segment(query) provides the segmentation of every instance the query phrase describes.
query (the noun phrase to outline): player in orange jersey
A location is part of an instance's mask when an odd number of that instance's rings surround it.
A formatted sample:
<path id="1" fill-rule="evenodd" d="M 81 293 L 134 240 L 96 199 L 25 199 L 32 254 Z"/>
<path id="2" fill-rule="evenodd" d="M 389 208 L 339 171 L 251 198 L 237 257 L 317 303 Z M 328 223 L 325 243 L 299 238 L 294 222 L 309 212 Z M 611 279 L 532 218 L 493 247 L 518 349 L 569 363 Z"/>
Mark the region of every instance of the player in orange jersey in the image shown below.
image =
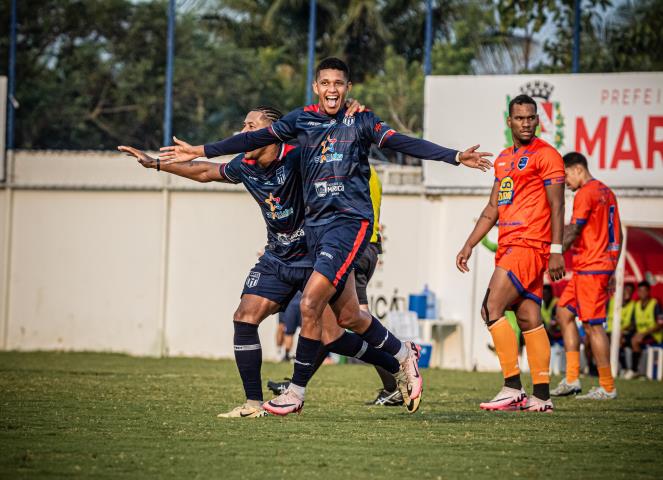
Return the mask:
<path id="1" fill-rule="evenodd" d="M 504 378 L 504 387 L 493 399 L 480 405 L 483 410 L 520 410 L 552 413 L 553 409 L 549 389 L 550 344 L 542 321 L 540 309 L 544 272 L 547 267 L 552 280 L 560 280 L 564 274 L 564 261 L 562 255 L 562 244 L 564 213 L 564 168 L 562 158 L 552 146 L 534 135 L 539 122 L 536 103 L 530 96 L 520 95 L 510 101 L 507 122 L 512 134 L 513 146 L 502 151 L 495 164 L 495 182 L 488 202 L 468 239 L 456 259 L 457 268 L 462 272 L 468 272 L 467 263 L 473 248 L 499 220 L 499 238 L 495 261 L 496 265 L 483 301 L 482 316 L 492 336 Z M 522 387 L 518 362 L 518 344 L 514 331 L 505 317 L 506 309 L 514 310 L 524 337 L 533 384 L 533 395 L 528 397 Z"/>
<path id="2" fill-rule="evenodd" d="M 567 364 L 566 376 L 552 392 L 552 396 L 563 396 L 581 393 L 579 377 L 579 335 L 575 320 L 578 316 L 588 337 L 599 374 L 599 387 L 594 387 L 588 394 L 575 397 L 579 399 L 608 400 L 616 398 L 617 394 L 610 366 L 610 343 L 603 326 L 606 320 L 609 294 L 614 284 L 614 273 L 621 250 L 621 225 L 617 201 L 613 192 L 603 183 L 593 178 L 588 169 L 586 158 L 581 153 L 571 152 L 564 156 L 566 184 L 575 193 L 572 219 L 570 224 L 565 227 L 563 243 L 564 251 L 573 246 L 573 277 L 566 287 L 559 301 L 558 320 L 563 333 Z"/>

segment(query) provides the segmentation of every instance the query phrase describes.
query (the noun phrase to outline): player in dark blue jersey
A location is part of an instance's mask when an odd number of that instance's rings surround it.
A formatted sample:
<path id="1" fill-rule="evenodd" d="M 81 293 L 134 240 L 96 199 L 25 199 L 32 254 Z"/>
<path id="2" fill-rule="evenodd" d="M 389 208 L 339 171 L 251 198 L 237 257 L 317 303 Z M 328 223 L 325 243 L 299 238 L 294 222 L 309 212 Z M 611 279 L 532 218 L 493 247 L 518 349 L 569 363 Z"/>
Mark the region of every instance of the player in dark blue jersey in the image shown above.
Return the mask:
<path id="1" fill-rule="evenodd" d="M 461 152 L 397 133 L 371 112 L 358 113 L 353 116 L 347 116 L 344 101 L 351 87 L 348 67 L 340 59 L 324 59 L 317 67 L 313 88 L 319 99 L 318 104 L 293 111 L 268 128 L 235 136 L 222 141 L 202 146 L 178 145 L 162 148 L 161 158 L 165 162 L 182 162 L 200 156 L 211 157 L 243 151 L 296 138 L 302 149 L 302 176 L 306 209 L 306 235 L 310 250 L 314 256 L 314 272 L 307 283 L 301 302 L 303 328 L 318 321 L 326 305 L 330 302 L 339 322 L 361 335 L 371 345 L 393 355 L 398 359 L 407 378 L 407 384 L 402 389 L 409 411 L 417 411 L 424 383 L 418 371 L 416 350 L 411 343 L 403 343 L 387 331 L 379 321 L 359 308 L 352 271 L 355 260 L 360 258 L 368 242 L 373 216 L 368 184 L 369 174 L 368 154 L 371 143 L 417 157 L 443 161 L 455 165 L 462 164 L 485 171 L 493 165 L 486 159 L 490 154 L 477 151 L 478 145 Z M 293 380 L 287 392 L 264 405 L 272 412 L 284 414 L 301 408 L 305 386 L 311 373 L 303 367 L 312 364 L 317 348 L 313 341 L 304 348 L 298 349 Z"/>
<path id="2" fill-rule="evenodd" d="M 264 416 L 260 371 L 262 358 L 258 326 L 266 317 L 284 309 L 297 292 L 303 289 L 312 267 L 304 235 L 304 209 L 299 171 L 300 152 L 286 143 L 261 148 L 236 157 L 230 162 L 221 164 L 197 161 L 161 166 L 159 161 L 132 147 L 120 146 L 119 150 L 137 158 L 144 167 L 157 169 L 202 182 L 217 181 L 243 184 L 260 206 L 267 228 L 267 243 L 264 253 L 247 277 L 239 306 L 234 315 L 234 348 L 236 361 L 243 383 L 247 400 L 245 404 L 218 416 L 247 418 Z M 369 347 L 361 338 L 340 328 L 331 309 L 327 309 L 322 316 L 325 330 L 322 340 L 330 351 L 348 356 L 354 356 L 372 364 L 381 366 L 394 374 L 399 373 L 399 364 L 392 356 Z M 259 107 L 247 114 L 243 131 L 251 131 L 270 124 L 280 116 L 278 111 L 269 107 Z M 318 331 L 305 332 L 319 341 L 322 334 Z"/>

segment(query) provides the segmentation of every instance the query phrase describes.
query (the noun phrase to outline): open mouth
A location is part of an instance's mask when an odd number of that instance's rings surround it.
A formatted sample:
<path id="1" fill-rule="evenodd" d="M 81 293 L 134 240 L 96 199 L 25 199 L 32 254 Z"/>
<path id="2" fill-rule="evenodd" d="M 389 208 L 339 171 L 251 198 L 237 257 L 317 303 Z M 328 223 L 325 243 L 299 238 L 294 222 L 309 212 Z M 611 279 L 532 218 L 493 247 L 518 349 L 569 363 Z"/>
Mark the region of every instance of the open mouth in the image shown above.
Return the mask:
<path id="1" fill-rule="evenodd" d="M 338 105 L 339 100 L 339 96 L 337 95 L 328 95 L 324 97 L 329 107 L 334 108 Z"/>

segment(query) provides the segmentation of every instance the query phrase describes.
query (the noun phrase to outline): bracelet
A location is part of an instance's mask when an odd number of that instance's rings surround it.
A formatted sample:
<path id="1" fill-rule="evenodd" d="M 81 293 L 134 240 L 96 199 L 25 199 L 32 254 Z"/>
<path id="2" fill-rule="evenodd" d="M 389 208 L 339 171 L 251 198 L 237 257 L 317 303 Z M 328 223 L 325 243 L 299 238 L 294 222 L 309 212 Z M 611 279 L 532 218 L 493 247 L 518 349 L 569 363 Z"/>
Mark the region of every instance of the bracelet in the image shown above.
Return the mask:
<path id="1" fill-rule="evenodd" d="M 553 254 L 562 254 L 562 245 L 560 244 L 551 244 L 550 249 L 550 253 Z"/>
<path id="2" fill-rule="evenodd" d="M 159 171 L 160 171 L 160 160 L 161 159 L 157 158 L 156 163 L 156 170 Z"/>

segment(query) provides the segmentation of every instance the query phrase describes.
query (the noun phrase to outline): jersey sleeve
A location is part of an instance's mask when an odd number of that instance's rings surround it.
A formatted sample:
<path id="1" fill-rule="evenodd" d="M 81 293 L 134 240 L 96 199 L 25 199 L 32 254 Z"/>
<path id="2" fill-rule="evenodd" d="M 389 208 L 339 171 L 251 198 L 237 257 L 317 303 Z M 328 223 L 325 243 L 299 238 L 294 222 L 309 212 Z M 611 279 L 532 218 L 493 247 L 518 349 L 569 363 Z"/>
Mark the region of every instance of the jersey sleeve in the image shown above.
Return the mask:
<path id="1" fill-rule="evenodd" d="M 564 165 L 561 155 L 555 149 L 546 147 L 539 151 L 537 162 L 538 170 L 540 176 L 546 186 L 554 184 L 564 183 L 565 178 Z"/>
<path id="2" fill-rule="evenodd" d="M 573 204 L 573 216 L 572 214 L 571 224 L 575 224 L 583 227 L 587 222 L 592 209 L 592 200 L 591 195 L 589 195 L 587 189 L 580 189 L 575 196 Z"/>
<path id="3" fill-rule="evenodd" d="M 219 171 L 222 177 L 229 183 L 235 184 L 242 183 L 241 162 L 244 157 L 243 153 L 242 155 L 237 156 L 229 162 L 220 164 Z"/>
<path id="4" fill-rule="evenodd" d="M 386 139 L 395 134 L 397 132 L 386 123 L 382 121 L 379 117 L 372 112 L 362 112 L 360 119 L 361 123 L 360 127 L 360 132 L 362 139 L 370 143 L 376 144 L 378 147 L 382 147 Z"/>
<path id="5" fill-rule="evenodd" d="M 296 125 L 298 118 L 303 111 L 303 107 L 290 112 L 274 123 L 268 128 L 273 135 L 283 142 L 286 142 L 297 137 L 297 129 Z"/>

